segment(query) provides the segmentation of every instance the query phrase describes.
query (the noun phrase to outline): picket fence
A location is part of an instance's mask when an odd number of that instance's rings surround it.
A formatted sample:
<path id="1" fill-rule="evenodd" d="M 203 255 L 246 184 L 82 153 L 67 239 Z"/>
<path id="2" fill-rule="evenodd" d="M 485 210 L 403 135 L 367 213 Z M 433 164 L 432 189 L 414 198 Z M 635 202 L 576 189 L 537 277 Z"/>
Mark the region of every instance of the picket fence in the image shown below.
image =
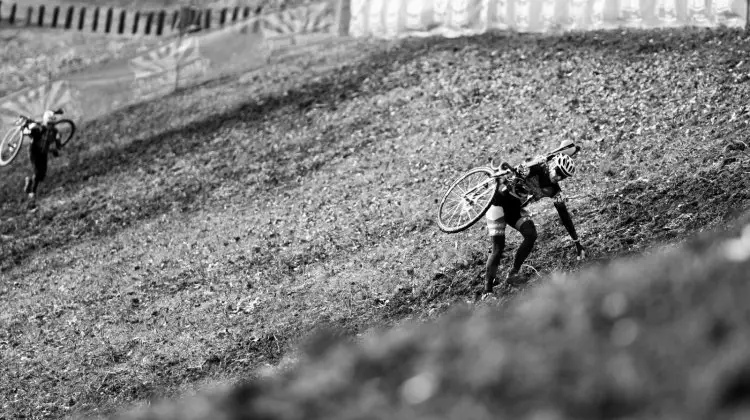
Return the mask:
<path id="1" fill-rule="evenodd" d="M 179 8 L 156 10 L 135 10 L 112 7 L 101 7 L 70 4 L 66 6 L 45 4 L 41 3 L 37 4 L 32 1 L 18 2 L 0 1 L 0 27 L 48 28 L 127 36 L 154 36 L 171 35 L 177 31 L 179 23 L 187 21 L 192 24 L 199 30 L 209 30 L 219 28 L 260 15 L 263 11 L 263 7 L 238 6 L 230 7 L 193 9 Z M 182 16 L 183 12 L 189 12 L 189 17 Z"/>
<path id="2" fill-rule="evenodd" d="M 349 35 L 357 37 L 371 37 L 394 38 L 408 36 L 462 36 L 481 33 L 491 30 L 512 30 L 520 32 L 554 32 L 576 30 L 594 30 L 626 27 L 633 28 L 652 28 L 678 26 L 744 26 L 747 12 L 746 0 L 351 0 L 351 20 L 349 26 Z"/>

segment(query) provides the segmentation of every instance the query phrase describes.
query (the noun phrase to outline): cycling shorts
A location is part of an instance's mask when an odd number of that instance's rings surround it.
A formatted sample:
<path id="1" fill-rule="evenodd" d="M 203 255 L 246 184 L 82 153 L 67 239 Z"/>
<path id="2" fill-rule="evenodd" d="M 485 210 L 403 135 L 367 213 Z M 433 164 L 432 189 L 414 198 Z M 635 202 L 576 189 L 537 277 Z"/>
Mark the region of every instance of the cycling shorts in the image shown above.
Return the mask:
<path id="1" fill-rule="evenodd" d="M 506 192 L 498 191 L 494 196 L 490 207 L 485 216 L 486 217 L 489 236 L 497 236 L 505 234 L 506 225 L 510 225 L 519 231 L 522 224 L 531 219 L 529 212 L 521 207 L 522 202 Z"/>

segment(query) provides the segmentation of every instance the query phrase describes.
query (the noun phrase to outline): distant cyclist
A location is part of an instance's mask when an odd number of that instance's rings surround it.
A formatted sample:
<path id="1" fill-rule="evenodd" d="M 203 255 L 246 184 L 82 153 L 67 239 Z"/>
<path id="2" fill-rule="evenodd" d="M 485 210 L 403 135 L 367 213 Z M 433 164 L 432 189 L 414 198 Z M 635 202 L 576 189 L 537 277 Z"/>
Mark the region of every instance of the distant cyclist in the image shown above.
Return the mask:
<path id="1" fill-rule="evenodd" d="M 34 122 L 30 123 L 24 130 L 24 134 L 28 136 L 32 139 L 29 149 L 29 157 L 33 172 L 31 177 L 25 177 L 24 190 L 28 195 L 30 208 L 36 208 L 36 195 L 38 186 L 46 177 L 48 162 L 48 152 L 57 158 L 62 147 L 59 131 L 54 126 L 63 112 L 60 108 L 56 111 L 46 110 L 43 115 L 41 124 Z"/>
<path id="2" fill-rule="evenodd" d="M 579 259 L 585 258 L 585 251 L 578 237 L 571 217 L 568 211 L 565 198 L 558 183 L 575 174 L 575 164 L 569 155 L 561 153 L 554 155 L 548 160 L 542 156 L 515 168 L 516 176 L 507 184 L 499 184 L 492 199 L 491 206 L 485 215 L 493 248 L 486 265 L 484 293 L 492 293 L 496 278 L 497 270 L 505 245 L 505 229 L 508 224 L 520 232 L 523 236 L 523 240 L 516 253 L 512 267 L 505 278 L 509 285 L 515 285 L 523 282 L 519 273 L 524 262 L 530 254 L 537 238 L 537 233 L 535 225 L 524 208 L 526 204 L 546 197 L 552 198 L 560 219 L 573 241 Z"/>

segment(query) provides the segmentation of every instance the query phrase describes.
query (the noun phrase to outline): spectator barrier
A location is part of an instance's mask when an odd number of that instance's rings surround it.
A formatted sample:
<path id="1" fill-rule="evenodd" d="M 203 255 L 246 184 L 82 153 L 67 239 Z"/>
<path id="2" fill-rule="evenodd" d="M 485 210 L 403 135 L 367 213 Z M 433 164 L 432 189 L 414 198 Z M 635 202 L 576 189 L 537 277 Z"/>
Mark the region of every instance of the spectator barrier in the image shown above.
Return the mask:
<path id="1" fill-rule="evenodd" d="M 214 8 L 192 8 L 188 7 L 168 9 L 145 9 L 135 10 L 113 7 L 98 7 L 91 5 L 67 5 L 49 4 L 40 0 L 13 1 L 0 0 L 0 27 L 38 27 L 127 36 L 161 36 L 176 33 L 180 22 L 188 22 L 196 30 L 207 30 L 219 28 L 258 16 L 262 11 L 262 7 L 241 6 Z"/>
<path id="2" fill-rule="evenodd" d="M 674 26 L 714 26 L 718 25 L 744 26 L 746 14 L 746 0 L 350 0 L 351 18 L 349 25 L 349 35 L 357 37 L 369 36 L 387 38 L 440 35 L 450 37 L 481 33 L 493 29 L 527 32 L 545 32 L 565 30 L 587 30 L 623 27 L 651 28 Z"/>
<path id="3" fill-rule="evenodd" d="M 327 42 L 337 36 L 340 29 L 336 22 L 338 12 L 335 3 L 316 3 L 307 6 L 249 18 L 243 22 L 212 31 L 200 32 L 166 39 L 159 46 L 131 58 L 116 60 L 53 80 L 42 86 L 29 87 L 0 99 L 0 134 L 4 134 L 20 114 L 40 119 L 44 110 L 61 107 L 78 122 L 94 119 L 118 109 L 162 96 L 179 87 L 264 66 L 268 63 L 269 57 L 279 51 L 305 47 L 314 43 Z"/>
<path id="4" fill-rule="evenodd" d="M 744 25 L 745 3 L 741 0 L 332 0 L 274 13 L 248 17 L 244 21 L 211 31 L 192 32 L 182 36 L 165 37 L 159 46 L 129 59 L 121 59 L 50 81 L 45 85 L 26 88 L 0 99 L 0 134 L 4 134 L 19 114 L 40 118 L 44 110 L 62 106 L 78 123 L 96 118 L 121 108 L 168 94 L 176 88 L 233 73 L 242 72 L 265 66 L 274 51 L 302 48 L 311 43 L 334 41 L 348 35 L 356 37 L 392 37 L 433 35 L 454 36 L 478 33 L 494 29 L 508 29 L 522 31 L 550 31 L 564 29 L 592 29 L 614 27 L 654 27 L 680 25 Z M 177 18 L 174 30 L 189 28 L 196 20 Z"/>

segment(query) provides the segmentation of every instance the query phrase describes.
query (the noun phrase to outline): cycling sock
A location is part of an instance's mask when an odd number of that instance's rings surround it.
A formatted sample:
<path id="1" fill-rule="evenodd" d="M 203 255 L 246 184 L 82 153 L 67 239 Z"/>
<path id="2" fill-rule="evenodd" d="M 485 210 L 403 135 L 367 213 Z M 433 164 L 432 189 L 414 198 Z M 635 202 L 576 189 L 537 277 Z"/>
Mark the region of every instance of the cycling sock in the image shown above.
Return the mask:
<path id="1" fill-rule="evenodd" d="M 525 222 L 521 225 L 519 230 L 523 237 L 523 240 L 516 253 L 514 261 L 513 270 L 515 271 L 519 271 L 524 262 L 530 254 L 537 238 L 537 232 L 534 223 L 530 220 Z"/>
<path id="2" fill-rule="evenodd" d="M 502 257 L 505 244 L 505 235 L 492 236 L 493 244 L 493 250 L 487 262 L 485 285 L 485 289 L 491 291 L 496 278 L 497 268 Z"/>

